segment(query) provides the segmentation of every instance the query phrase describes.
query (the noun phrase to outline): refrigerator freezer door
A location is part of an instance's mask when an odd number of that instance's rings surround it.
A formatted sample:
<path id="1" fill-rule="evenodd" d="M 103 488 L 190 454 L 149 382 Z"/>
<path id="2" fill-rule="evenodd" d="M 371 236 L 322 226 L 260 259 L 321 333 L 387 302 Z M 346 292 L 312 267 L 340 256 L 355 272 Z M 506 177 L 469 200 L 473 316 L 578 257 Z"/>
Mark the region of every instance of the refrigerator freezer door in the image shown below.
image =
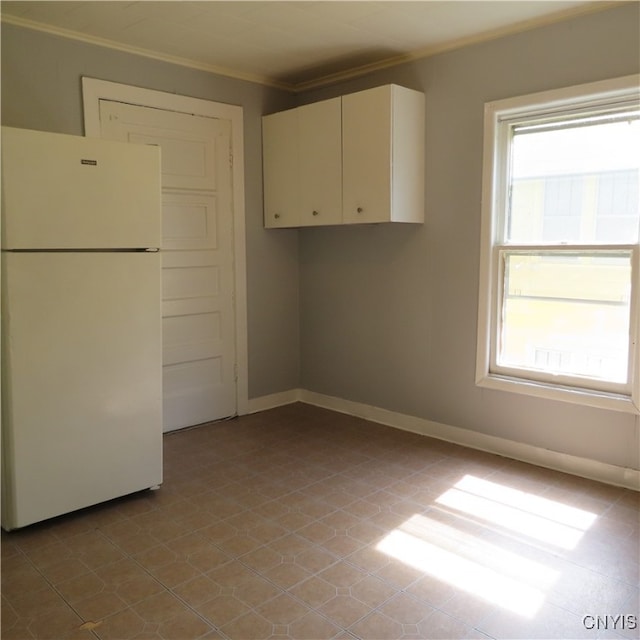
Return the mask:
<path id="1" fill-rule="evenodd" d="M 159 247 L 161 242 L 160 199 L 160 152 L 159 147 L 2 127 L 2 211 L 3 215 L 2 247 L 6 249 L 79 248 L 130 248 Z"/>
<path id="2" fill-rule="evenodd" d="M 162 483 L 162 388 L 160 284 L 160 253 L 3 253 L 3 436 L 4 474 L 3 527 L 10 530 Z"/>

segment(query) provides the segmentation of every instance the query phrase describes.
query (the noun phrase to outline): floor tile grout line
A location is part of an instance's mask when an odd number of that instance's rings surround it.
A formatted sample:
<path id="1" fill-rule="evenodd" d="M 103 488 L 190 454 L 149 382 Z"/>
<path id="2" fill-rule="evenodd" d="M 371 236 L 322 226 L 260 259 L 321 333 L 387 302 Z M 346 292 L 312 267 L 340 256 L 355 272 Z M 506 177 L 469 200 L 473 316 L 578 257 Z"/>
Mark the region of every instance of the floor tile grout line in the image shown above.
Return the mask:
<path id="1" fill-rule="evenodd" d="M 18 547 L 19 550 L 35 571 L 46 581 L 49 586 L 60 598 L 78 617 L 82 621 L 78 628 L 83 624 L 87 622 L 75 607 L 67 599 L 54 584 L 32 560 L 24 550 Z M 100 640 L 100 639 L 92 629 L 87 629 L 93 638 Z M 87 573 L 94 573 L 93 570 L 88 568 L 84 575 Z"/>
<path id="2" fill-rule="evenodd" d="M 382 607 L 399 594 L 404 594 L 413 599 L 419 604 L 424 604 L 430 607 L 435 611 L 439 611 L 463 624 L 467 627 L 471 626 L 463 620 L 433 605 L 420 601 L 421 600 L 406 590 L 421 579 L 418 577 L 403 588 L 396 588 L 386 580 L 370 572 L 365 572 L 363 579 L 368 576 L 377 578 L 397 591 L 374 607 L 370 607 L 370 610 L 365 614 L 346 627 L 342 627 L 342 631 L 352 633 L 350 629 L 370 615 L 374 612 L 379 611 Z M 312 607 L 289 591 L 293 588 L 303 583 L 310 578 L 306 578 L 284 590 L 284 592 L 304 606 L 310 611 L 313 611 L 323 617 L 336 626 L 339 624 L 327 615 L 319 609 L 331 600 L 324 602 L 321 606 Z M 341 561 L 349 562 L 345 559 L 337 561 L 323 570 L 325 570 L 337 565 Z M 351 563 L 347 563 L 351 566 L 362 571 L 362 568 Z M 320 577 L 318 571 L 310 577 Z M 260 604 L 265 604 L 279 596 L 273 596 L 275 597 Z M 252 610 L 259 615 L 261 614 L 253 606 Z M 356 597 L 349 594 L 363 604 L 367 605 Z M 271 582 L 268 578 L 265 578 L 259 574 L 259 576 Z M 280 586 L 272 582 L 278 588 Z M 246 565 L 248 569 L 252 568 Z M 349 591 L 353 585 L 349 587 Z"/>
<path id="3" fill-rule="evenodd" d="M 119 547 L 117 548 L 124 553 L 127 558 L 133 562 L 151 578 L 161 586 L 165 592 L 168 592 L 196 615 L 210 628 L 206 633 L 201 634 L 200 638 L 210 633 L 212 629 L 220 634 L 220 629 L 205 618 L 186 601 L 172 590 L 168 585 L 166 585 L 153 574 L 132 555 L 128 552 L 120 547 L 106 536 L 101 530 L 101 534 L 112 544 Z M 133 604 L 139 604 L 152 598 L 158 594 L 154 594 L 141 599 Z M 125 608 L 106 617 L 105 620 L 120 613 L 125 610 Z M 139 615 L 133 608 L 132 604 L 127 604 L 126 609 L 130 609 L 137 615 Z M 189 640 L 198 640 L 196 638 Z M 99 635 L 97 640 L 100 640 Z"/>
<path id="4" fill-rule="evenodd" d="M 276 587 L 283 590 L 283 592 L 287 594 L 302 605 L 306 607 L 309 611 L 314 611 L 326 619 L 334 625 L 334 621 L 316 607 L 310 607 L 306 603 L 290 592 L 290 589 L 300 584 L 311 577 L 318 575 L 318 572 L 299 582 L 292 585 L 288 588 L 284 589 L 279 585 L 257 571 L 252 567 L 242 562 L 241 557 L 234 559 L 230 558 L 225 564 L 229 564 L 235 560 L 241 562 L 244 566 L 258 577 L 265 579 Z M 209 625 L 214 627 L 219 632 L 223 633 L 220 628 L 215 625 L 213 625 L 188 603 L 174 592 L 172 588 L 162 582 L 143 565 L 139 563 L 137 559 L 121 548 L 120 550 L 124 553 L 165 589 L 169 591 L 175 597 L 195 613 Z M 344 559 L 336 558 L 335 562 L 323 569 L 324 570 L 328 569 L 336 565 L 341 561 L 347 561 Z M 99 532 L 112 544 L 116 544 L 102 532 Z M 257 611 L 255 607 L 249 607 L 253 612 L 260 615 L 259 611 Z M 239 616 L 229 621 L 225 624 L 230 624 L 242 616 Z M 360 570 L 361 568 L 349 563 L 352 566 Z M 270 601 L 268 600 L 260 604 L 265 604 Z M 355 624 L 360 621 L 360 619 L 352 623 Z M 348 628 L 343 628 L 342 631 L 347 631 Z M 142 602 L 149 598 L 145 598 L 139 602 Z M 368 612 L 363 618 L 370 614 Z M 267 547 L 269 545 L 263 545 L 263 547 Z M 127 608 L 131 608 L 130 604 Z M 280 537 L 286 537 L 285 535 Z M 372 575 L 371 573 L 366 575 Z M 385 603 L 381 603 L 380 606 Z M 154 596 L 149 596 L 150 598 Z"/>
<path id="5" fill-rule="evenodd" d="M 343 511 L 349 513 L 348 505 L 366 498 L 361 496 L 346 504 L 324 500 L 335 492 L 324 493 L 324 489 L 330 487 L 332 481 L 340 478 L 346 483 L 358 482 L 357 474 L 345 466 L 335 473 L 326 473 L 332 468 L 324 465 L 322 455 L 312 455 L 313 448 L 317 443 L 317 436 L 326 427 L 317 421 L 310 423 L 310 432 L 312 437 L 309 444 L 303 444 L 301 438 L 296 441 L 296 446 L 287 448 L 286 455 L 289 459 L 286 465 L 286 473 L 284 477 L 290 479 L 295 487 L 285 494 L 277 494 L 273 488 L 269 497 L 269 481 L 268 470 L 263 469 L 251 474 L 247 464 L 247 453 L 239 453 L 232 456 L 231 461 L 236 461 L 244 467 L 239 475 L 234 476 L 226 486 L 233 484 L 234 493 L 231 498 L 239 510 L 235 515 L 246 513 L 255 514 L 269 523 L 278 525 L 278 517 L 270 515 L 265 507 L 269 503 L 279 500 L 285 502 L 287 497 L 297 492 L 312 504 L 318 503 L 322 504 L 326 503 L 332 507 L 329 513 L 322 516 L 314 515 L 308 524 L 317 523 L 330 516 Z M 354 465 L 363 474 L 369 487 L 374 487 L 373 493 L 386 492 L 394 494 L 399 501 L 410 500 L 410 489 L 399 483 L 406 482 L 423 474 L 426 483 L 430 474 L 433 478 L 433 482 L 437 484 L 437 469 L 432 469 L 431 474 L 424 472 L 438 462 L 431 462 L 426 466 L 420 469 L 416 468 L 409 474 L 394 474 L 393 470 L 397 461 L 402 460 L 409 447 L 404 445 L 397 445 L 389 454 L 382 452 L 386 443 L 382 440 L 376 440 L 375 444 L 370 445 L 366 450 L 367 455 Z M 625 572 L 614 574 L 607 574 L 600 565 L 592 565 L 586 562 L 584 557 L 568 554 L 552 554 L 549 549 L 541 549 L 546 553 L 573 566 L 587 571 L 598 578 L 605 578 L 610 581 L 628 588 L 628 593 L 637 593 L 637 585 Z M 327 541 L 308 540 L 312 548 L 322 549 L 330 554 L 335 561 L 331 564 L 319 570 L 311 570 L 310 576 L 317 576 L 325 570 L 334 566 L 341 561 L 361 569 L 369 576 L 376 576 L 376 571 L 372 568 L 367 569 L 357 562 L 353 562 L 353 552 L 342 554 L 337 551 L 338 547 L 329 548 L 325 546 Z M 566 492 L 567 502 L 572 495 L 578 498 L 582 496 L 588 497 L 590 486 L 569 482 L 563 485 L 563 478 L 559 477 L 543 491 L 550 492 L 553 487 Z M 633 512 L 628 493 L 611 494 L 609 499 L 602 498 L 603 493 L 596 491 L 594 496 L 608 505 L 599 515 L 611 512 L 614 504 L 619 504 Z M 487 474 L 487 467 L 475 466 L 475 462 L 471 459 L 470 464 L 480 475 L 480 469 L 484 468 L 484 477 L 493 477 L 500 478 L 500 474 L 510 474 L 516 477 L 518 465 L 503 460 L 500 467 L 496 467 Z M 125 557 L 130 558 L 157 582 L 161 585 L 163 590 L 168 590 L 176 597 L 171 588 L 133 558 L 133 552 L 127 552 L 124 547 L 120 547 L 117 540 L 107 535 L 109 542 L 123 553 Z M 210 465 L 200 464 L 197 468 L 197 475 L 194 480 L 194 486 L 205 486 L 208 474 L 207 467 L 215 467 L 218 462 L 224 462 L 223 457 L 218 456 Z M 455 456 L 449 451 L 442 451 L 440 460 L 446 461 L 442 467 L 446 472 L 447 468 L 455 469 L 457 465 L 464 463 L 464 455 Z M 179 480 L 179 491 L 175 494 L 182 500 L 197 502 L 192 494 L 185 490 L 188 484 L 186 473 L 176 475 Z M 290 530 L 285 526 L 285 530 L 278 538 L 261 538 L 256 540 L 259 544 L 257 549 L 268 548 L 268 545 L 289 535 L 299 535 L 298 532 L 302 527 Z M 394 506 L 399 503 L 395 502 L 391 508 L 387 505 L 384 510 L 379 512 L 381 516 L 379 520 L 372 519 L 379 514 L 364 516 L 357 516 L 358 522 L 367 521 L 374 522 L 384 530 L 388 532 L 387 526 L 381 526 L 384 521 L 382 514 L 390 515 Z M 234 555 L 225 552 L 226 562 L 239 561 L 252 573 L 266 579 L 263 573 L 263 569 L 254 568 L 241 559 L 248 553 Z M 258 487 L 262 482 L 266 488 L 261 501 L 255 503 L 250 494 L 254 487 Z M 541 482 L 542 476 L 537 477 L 535 472 L 524 476 L 524 485 L 530 483 L 534 487 L 536 482 Z M 157 540 L 158 545 L 166 545 L 170 542 L 190 534 L 185 532 L 178 535 Z M 300 467 L 304 467 L 305 463 L 313 467 L 307 477 L 296 471 L 296 464 Z M 380 486 L 375 484 L 376 474 L 372 468 L 378 463 L 383 467 L 387 465 L 379 475 Z M 269 447 L 263 448 L 270 456 L 275 456 L 277 452 L 273 439 L 268 442 Z M 318 605 L 311 607 L 305 603 L 301 603 L 307 612 L 312 610 L 321 615 L 320 609 L 323 605 Z M 463 620 L 440 608 L 429 604 L 432 609 L 437 610 L 466 624 Z M 349 527 L 344 531 L 333 523 L 333 537 L 348 532 Z M 183 453 L 188 454 L 190 449 L 196 449 L 192 443 L 187 443 L 182 449 Z M 558 604 L 552 603 L 554 608 L 563 610 L 575 617 L 572 611 Z M 375 607 L 370 607 L 365 617 L 380 607 L 392 597 L 380 603 Z M 341 592 L 335 587 L 336 593 L 342 595 L 351 594 L 351 587 Z M 478 632 L 487 635 L 487 631 L 482 630 L 482 626 L 479 622 L 476 627 Z M 283 593 L 288 593 L 291 597 L 290 588 L 284 589 L 273 583 Z M 255 611 L 262 605 L 254 604 L 249 607 L 249 611 Z M 249 435 L 249 441 L 257 431 L 254 424 Z M 228 448 L 229 451 L 241 451 L 241 445 Z M 629 528 L 630 533 L 623 539 L 632 540 L 633 529 Z M 156 503 L 156 510 L 171 504 Z M 189 609 L 193 609 L 186 601 L 178 598 Z M 450 473 L 445 473 L 447 481 L 456 472 Z M 397 515 L 401 518 L 403 507 L 399 507 Z M 625 512 L 621 511 L 620 521 L 624 522 Z M 401 590 L 397 590 L 397 593 L 405 592 L 410 586 L 406 586 Z M 184 514 L 180 519 L 186 522 L 188 514 Z M 211 539 L 207 544 L 218 548 Z M 257 450 L 254 446 L 248 453 L 253 454 Z M 207 575 L 205 571 L 199 569 L 199 575 Z M 357 430 L 358 437 L 363 434 L 364 430 Z M 288 514 L 297 512 L 292 506 Z M 184 454 L 181 459 L 183 462 L 189 458 Z M 294 433 L 294 427 L 288 429 L 288 433 Z M 625 528 L 621 526 L 617 531 L 623 532 Z M 232 519 L 234 515 L 228 515 L 225 519 Z M 20 549 L 20 553 L 26 556 L 24 549 Z M 94 573 L 96 568 L 86 568 Z M 27 556 L 30 564 L 36 564 Z M 207 625 L 211 628 L 211 623 L 206 619 Z M 243 482 L 248 489 L 243 491 Z M 203 526 L 193 530 L 198 531 L 206 526 Z M 498 610 L 494 606 L 490 613 Z M 52 534 L 60 540 L 60 535 Z M 179 557 L 189 558 L 179 553 Z M 213 439 L 209 438 L 207 442 L 212 443 Z M 128 513 L 125 517 L 129 518 L 132 514 Z M 41 571 L 36 567 L 37 572 L 42 575 Z M 371 491 L 365 497 L 372 496 Z M 133 513 L 133 517 L 142 515 Z M 209 486 L 214 486 L 210 479 Z M 216 521 L 224 522 L 225 518 Z M 177 507 L 175 513 L 180 513 Z M 599 538 L 593 538 L 597 543 Z M 485 620 L 490 615 L 486 613 Z M 482 458 L 476 461 L 483 462 Z M 70 604 L 63 599 L 66 605 Z M 354 633 L 347 630 L 345 633 Z M 107 534 L 101 530 L 102 535 Z M 197 461 L 203 461 L 202 457 Z M 372 546 L 369 542 L 366 546 Z M 347 441 L 342 439 L 342 443 Z M 235 589 L 230 593 L 235 593 Z M 625 503 L 620 502 L 624 499 Z M 441 602 L 440 607 L 444 606 Z M 631 599 L 630 595 L 627 600 Z"/>
<path id="6" fill-rule="evenodd" d="M 313 484 L 315 484 L 316 483 L 312 483 L 311 485 L 306 485 L 309 486 L 313 486 Z M 336 511 L 332 512 L 332 513 L 336 513 L 334 512 Z M 247 567 L 250 568 L 252 567 Z M 449 613 L 448 615 L 450 615 Z"/>
<path id="7" fill-rule="evenodd" d="M 123 549 L 119 547 L 118 548 L 141 568 L 164 588 L 202 619 L 205 623 L 214 628 L 217 632 L 221 633 L 226 636 L 220 627 L 213 624 L 206 618 L 195 609 L 186 601 L 173 591 L 173 588 L 170 587 L 161 582 L 154 574 L 150 572 L 148 568 L 141 564 L 138 560 Z M 282 589 L 282 587 L 276 583 L 263 576 L 258 572 L 254 569 L 248 565 L 242 563 L 246 568 L 254 573 L 258 577 L 260 577 L 270 582 L 276 587 Z M 100 532 L 111 544 L 118 545 L 102 532 Z M 237 558 L 235 559 L 231 558 L 224 564 L 229 564 L 235 560 L 241 562 L 241 558 Z M 289 593 L 289 589 L 283 589 L 283 592 L 286 593 L 295 599 L 297 599 L 293 594 Z M 230 624 L 242 616 L 237 616 L 237 617 L 227 622 L 226 624 Z M 304 602 L 300 600 L 300 604 L 306 606 L 309 610 L 314 610 L 310 608 Z M 250 607 L 251 610 L 260 615 L 258 611 L 255 610 L 255 607 Z M 336 562 L 329 566 L 334 566 L 340 560 L 336 560 Z M 154 596 L 150 596 L 140 601 L 141 602 Z M 275 539 L 274 541 L 282 537 L 286 537 L 286 534 L 282 534 L 284 535 L 279 538 Z M 215 544 L 211 545 L 219 549 Z M 299 582 L 290 587 L 296 586 Z M 132 608 L 129 604 L 127 608 Z M 268 545 L 263 545 L 261 546 L 265 547 Z M 316 612 L 321 615 L 321 612 Z M 265 603 L 260 604 L 264 604 L 269 601 L 265 601 Z M 203 575 L 207 575 L 204 572 Z"/>

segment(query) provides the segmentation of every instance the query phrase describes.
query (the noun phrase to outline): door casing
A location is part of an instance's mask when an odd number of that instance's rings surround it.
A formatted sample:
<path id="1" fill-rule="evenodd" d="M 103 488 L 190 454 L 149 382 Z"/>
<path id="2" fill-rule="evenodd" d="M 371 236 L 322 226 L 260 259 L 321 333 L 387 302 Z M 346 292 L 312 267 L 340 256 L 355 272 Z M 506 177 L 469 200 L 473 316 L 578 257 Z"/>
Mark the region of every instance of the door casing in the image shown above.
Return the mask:
<path id="1" fill-rule="evenodd" d="M 246 253 L 244 186 L 243 127 L 243 112 L 242 107 L 153 90 L 140 88 L 113 82 L 83 77 L 82 82 L 85 136 L 101 138 L 99 106 L 100 100 L 112 100 L 141 106 L 229 120 L 231 122 L 233 223 L 233 242 L 234 264 L 236 359 L 237 374 L 236 387 L 236 402 L 238 416 L 249 413 L 248 400 L 248 363 L 247 318 Z"/>

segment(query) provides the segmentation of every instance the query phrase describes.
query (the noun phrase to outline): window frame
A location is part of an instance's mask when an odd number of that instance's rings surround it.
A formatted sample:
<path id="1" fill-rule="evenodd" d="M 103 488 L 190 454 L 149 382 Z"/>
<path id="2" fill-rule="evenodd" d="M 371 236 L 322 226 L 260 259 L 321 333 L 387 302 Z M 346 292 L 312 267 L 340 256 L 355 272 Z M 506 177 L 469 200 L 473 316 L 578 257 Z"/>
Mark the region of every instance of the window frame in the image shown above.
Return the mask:
<path id="1" fill-rule="evenodd" d="M 514 392 L 601 408 L 640 414 L 640 244 L 573 244 L 561 245 L 557 243 L 511 244 L 503 240 L 501 228 L 507 210 L 511 130 L 516 123 L 568 116 L 640 102 L 640 73 L 619 78 L 510 98 L 486 103 L 484 113 L 484 138 L 481 219 L 481 247 L 480 252 L 476 384 L 481 387 Z M 588 251 L 615 251 L 626 250 L 631 253 L 631 279 L 629 365 L 629 377 L 626 385 L 599 383 L 593 378 L 584 386 L 577 383 L 575 376 L 527 375 L 526 370 L 496 365 L 496 359 L 503 284 L 501 258 L 503 252 L 513 250 L 565 252 Z"/>

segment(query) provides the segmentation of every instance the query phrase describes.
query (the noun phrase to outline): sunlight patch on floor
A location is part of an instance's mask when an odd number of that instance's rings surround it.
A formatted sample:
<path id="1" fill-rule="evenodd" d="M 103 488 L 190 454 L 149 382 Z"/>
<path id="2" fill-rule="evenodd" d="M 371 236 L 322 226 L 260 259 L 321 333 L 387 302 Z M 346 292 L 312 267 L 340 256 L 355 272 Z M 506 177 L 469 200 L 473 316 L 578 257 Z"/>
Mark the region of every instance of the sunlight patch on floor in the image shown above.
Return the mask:
<path id="1" fill-rule="evenodd" d="M 546 589 L 554 583 L 558 575 L 556 571 L 491 544 L 447 525 L 421 515 L 414 515 L 387 536 L 377 545 L 377 549 L 398 560 L 438 579 L 525 617 L 532 617 L 543 603 Z"/>
<path id="2" fill-rule="evenodd" d="M 542 605 L 546 594 L 559 577 L 559 572 L 545 565 L 508 550 L 426 515 L 415 514 L 380 541 L 376 548 L 387 555 L 436 578 L 494 604 L 527 618 L 533 617 Z M 566 549 L 573 549 L 596 518 L 595 514 L 525 492 L 467 475 L 453 487 L 442 494 L 435 502 L 447 508 L 447 517 L 458 516 L 462 527 L 470 518 L 479 519 L 521 535 L 525 538 L 532 538 Z"/>
<path id="3" fill-rule="evenodd" d="M 574 549 L 588 528 L 592 525 L 596 518 L 595 514 L 548 499 L 469 475 L 468 474 L 451 489 L 442 494 L 435 502 L 440 504 L 532 538 L 569 550 Z"/>

